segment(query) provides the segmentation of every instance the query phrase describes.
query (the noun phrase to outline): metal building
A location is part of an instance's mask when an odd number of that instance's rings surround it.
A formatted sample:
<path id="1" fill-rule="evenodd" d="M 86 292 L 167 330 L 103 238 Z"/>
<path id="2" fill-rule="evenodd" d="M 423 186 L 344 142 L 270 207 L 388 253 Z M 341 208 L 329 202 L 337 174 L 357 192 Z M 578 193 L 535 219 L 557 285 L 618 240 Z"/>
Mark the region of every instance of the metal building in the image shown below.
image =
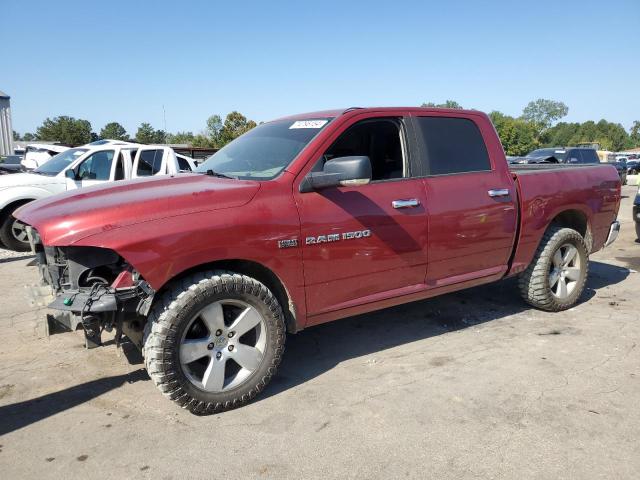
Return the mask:
<path id="1" fill-rule="evenodd" d="M 1 91 L 0 92 L 0 156 L 11 155 L 14 153 L 13 148 L 13 133 L 11 117 L 10 102 L 10 97 Z"/>

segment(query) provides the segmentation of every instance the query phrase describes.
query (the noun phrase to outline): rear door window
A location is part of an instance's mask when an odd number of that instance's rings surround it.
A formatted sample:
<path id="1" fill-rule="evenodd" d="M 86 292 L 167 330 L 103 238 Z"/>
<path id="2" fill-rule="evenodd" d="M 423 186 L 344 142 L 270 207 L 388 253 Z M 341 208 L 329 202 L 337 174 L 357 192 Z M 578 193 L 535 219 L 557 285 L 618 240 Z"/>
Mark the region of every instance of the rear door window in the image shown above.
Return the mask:
<path id="1" fill-rule="evenodd" d="M 583 149 L 582 151 L 581 149 L 582 162 L 585 163 L 591 164 L 592 163 L 599 163 L 599 159 L 595 150 L 589 149 Z"/>
<path id="2" fill-rule="evenodd" d="M 568 152 L 567 157 L 566 163 L 573 164 L 575 164 L 584 163 L 580 151 L 577 149 L 573 149 Z"/>
<path id="3" fill-rule="evenodd" d="M 486 171 L 491 171 L 491 166 L 484 140 L 478 128 L 474 122 L 468 119 L 447 117 L 417 117 L 417 135 L 422 148 L 423 158 L 429 175 L 442 175 Z"/>
<path id="4" fill-rule="evenodd" d="M 161 171 L 164 152 L 161 148 L 156 150 L 144 150 L 140 152 L 137 168 L 136 172 L 137 176 L 152 176 L 157 174 Z"/>

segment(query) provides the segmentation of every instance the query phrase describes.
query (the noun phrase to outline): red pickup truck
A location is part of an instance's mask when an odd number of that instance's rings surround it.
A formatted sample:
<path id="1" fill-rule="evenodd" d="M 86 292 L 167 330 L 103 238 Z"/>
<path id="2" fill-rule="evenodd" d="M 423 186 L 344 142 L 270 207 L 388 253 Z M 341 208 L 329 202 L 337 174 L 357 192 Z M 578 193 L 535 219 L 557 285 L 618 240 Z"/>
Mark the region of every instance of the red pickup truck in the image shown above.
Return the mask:
<path id="1" fill-rule="evenodd" d="M 149 376 L 166 396 L 195 413 L 211 413 L 244 404 L 265 388 L 283 356 L 286 335 L 317 324 L 515 276 L 525 302 L 543 310 L 559 311 L 576 304 L 587 279 L 589 254 L 613 242 L 619 230 L 620 179 L 611 165 L 530 165 L 509 167 L 498 137 L 487 115 L 476 111 L 417 108 L 352 108 L 293 116 L 262 124 L 220 150 L 190 175 L 135 180 L 66 193 L 25 205 L 15 215 L 25 223 L 42 279 L 54 294 L 50 319 L 72 330 L 83 326 L 88 347 L 100 345 L 102 331 L 114 329 L 118 343 L 123 335 L 142 350 Z"/>

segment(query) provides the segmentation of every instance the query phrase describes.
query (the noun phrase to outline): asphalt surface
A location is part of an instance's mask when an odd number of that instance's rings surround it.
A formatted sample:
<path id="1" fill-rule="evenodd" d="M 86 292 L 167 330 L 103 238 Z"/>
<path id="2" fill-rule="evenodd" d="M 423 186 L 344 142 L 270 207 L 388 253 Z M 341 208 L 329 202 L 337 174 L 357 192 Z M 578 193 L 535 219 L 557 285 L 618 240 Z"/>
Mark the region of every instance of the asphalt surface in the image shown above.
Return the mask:
<path id="1" fill-rule="evenodd" d="M 591 274 L 579 306 L 563 313 L 544 313 L 525 306 L 520 300 L 513 281 L 506 281 L 320 326 L 288 338 L 284 362 L 276 378 L 257 401 L 241 409 L 207 417 L 194 416 L 174 406 L 157 391 L 139 363 L 132 364 L 111 345 L 87 352 L 80 334 L 45 335 L 43 310 L 29 306 L 22 285 L 36 282 L 36 272 L 26 256 L 0 253 L 0 283 L 2 299 L 0 328 L 0 476 L 7 479 L 90 478 L 218 479 L 253 478 L 397 478 L 640 479 L 640 274 L 640 244 L 635 242 L 630 206 L 636 188 L 626 186 L 620 216 L 624 228 L 616 244 L 591 256 Z"/>

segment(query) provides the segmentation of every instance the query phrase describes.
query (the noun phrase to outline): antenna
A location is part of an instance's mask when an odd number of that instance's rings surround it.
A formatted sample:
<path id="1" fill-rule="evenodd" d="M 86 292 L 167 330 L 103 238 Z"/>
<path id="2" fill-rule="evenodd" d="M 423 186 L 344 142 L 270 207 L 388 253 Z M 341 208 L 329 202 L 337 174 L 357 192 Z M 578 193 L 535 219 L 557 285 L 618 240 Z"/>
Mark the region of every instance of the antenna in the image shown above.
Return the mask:
<path id="1" fill-rule="evenodd" d="M 167 132 L 166 117 L 166 113 L 165 108 L 163 103 L 162 107 L 163 111 L 164 130 L 166 132 Z"/>

